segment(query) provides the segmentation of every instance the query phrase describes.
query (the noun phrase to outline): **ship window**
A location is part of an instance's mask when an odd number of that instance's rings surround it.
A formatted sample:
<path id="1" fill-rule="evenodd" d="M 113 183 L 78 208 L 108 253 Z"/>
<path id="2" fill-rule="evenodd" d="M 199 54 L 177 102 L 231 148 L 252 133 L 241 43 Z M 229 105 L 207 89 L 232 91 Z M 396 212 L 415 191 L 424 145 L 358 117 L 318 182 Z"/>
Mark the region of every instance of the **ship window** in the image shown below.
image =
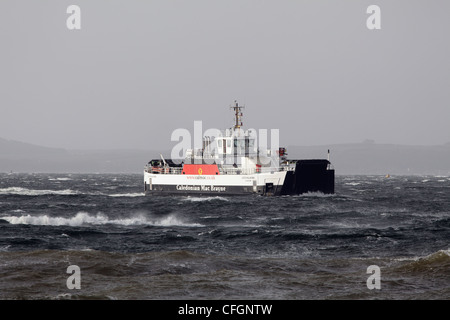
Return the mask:
<path id="1" fill-rule="evenodd" d="M 244 152 L 245 148 L 245 140 L 243 139 L 234 139 L 234 147 L 235 153 L 240 153 Z"/>
<path id="2" fill-rule="evenodd" d="M 252 148 L 253 150 L 253 139 L 250 139 L 246 138 L 245 141 L 245 152 L 248 153 L 249 153 Z"/>
<path id="3" fill-rule="evenodd" d="M 227 139 L 227 147 L 230 148 L 231 148 L 231 140 L 229 139 Z"/>
<path id="4" fill-rule="evenodd" d="M 222 148 L 222 139 L 219 139 L 218 142 L 218 147 L 221 148 Z"/>

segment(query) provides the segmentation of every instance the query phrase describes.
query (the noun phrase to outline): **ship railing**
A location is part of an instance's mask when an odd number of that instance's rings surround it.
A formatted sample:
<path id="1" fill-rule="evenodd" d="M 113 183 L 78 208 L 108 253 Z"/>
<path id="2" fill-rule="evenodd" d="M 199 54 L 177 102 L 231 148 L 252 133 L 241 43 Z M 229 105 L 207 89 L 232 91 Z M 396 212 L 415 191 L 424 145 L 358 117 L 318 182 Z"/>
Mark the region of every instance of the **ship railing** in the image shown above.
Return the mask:
<path id="1" fill-rule="evenodd" d="M 279 167 L 268 167 L 248 168 L 244 169 L 240 168 L 223 168 L 219 169 L 221 174 L 240 175 L 246 175 L 262 173 L 269 173 L 287 171 L 295 171 L 295 166 L 281 166 Z"/>
<path id="2" fill-rule="evenodd" d="M 295 165 L 287 165 L 289 166 L 284 166 L 280 167 L 280 170 L 278 171 L 295 171 Z"/>
<path id="3" fill-rule="evenodd" d="M 221 168 L 220 170 L 219 168 L 220 174 L 225 175 L 248 175 L 256 173 L 256 169 L 251 168 L 253 169 L 245 168 L 247 169 L 239 168 Z"/>
<path id="4" fill-rule="evenodd" d="M 152 174 L 181 174 L 182 172 L 182 168 L 180 167 L 167 167 L 169 166 L 163 167 L 156 167 L 146 166 L 144 170 L 146 172 Z"/>
<path id="5" fill-rule="evenodd" d="M 168 173 L 171 174 L 181 174 L 182 172 L 182 168 L 180 167 L 172 167 L 168 168 L 170 169 Z"/>
<path id="6" fill-rule="evenodd" d="M 280 172 L 287 171 L 295 171 L 295 166 L 281 166 L 279 167 L 264 167 L 258 168 L 258 171 L 262 173 Z"/>
<path id="7" fill-rule="evenodd" d="M 244 168 L 219 168 L 220 174 L 231 175 L 247 175 L 261 173 L 268 173 L 286 171 L 294 171 L 296 166 L 281 166 L 279 167 L 268 167 L 248 168 L 242 169 Z M 182 174 L 182 167 L 157 167 L 145 166 L 145 172 L 152 174 L 173 174 L 177 175 Z"/>

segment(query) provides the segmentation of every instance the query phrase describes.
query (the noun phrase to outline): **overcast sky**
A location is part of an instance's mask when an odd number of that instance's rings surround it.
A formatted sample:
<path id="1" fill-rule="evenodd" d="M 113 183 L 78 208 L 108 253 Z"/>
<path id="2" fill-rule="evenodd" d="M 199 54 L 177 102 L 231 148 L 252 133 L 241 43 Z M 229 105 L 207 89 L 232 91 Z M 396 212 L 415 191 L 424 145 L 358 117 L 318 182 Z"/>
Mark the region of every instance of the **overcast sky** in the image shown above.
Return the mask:
<path id="1" fill-rule="evenodd" d="M 236 100 L 245 105 L 244 128 L 280 129 L 280 145 L 319 145 L 359 142 L 369 138 L 381 143 L 429 145 L 450 142 L 450 0 L 363 1 L 309 0 L 153 0 L 38 1 L 0 0 L 0 137 L 52 147 L 100 149 L 122 148 L 167 149 L 176 145 L 170 139 L 173 130 L 179 128 L 193 129 L 193 120 L 203 120 L 203 129 L 231 127 L 233 118 L 229 106 Z M 381 30 L 370 30 L 366 27 L 367 7 L 376 3 L 381 9 Z M 81 9 L 81 30 L 68 30 L 66 7 L 76 3 Z"/>

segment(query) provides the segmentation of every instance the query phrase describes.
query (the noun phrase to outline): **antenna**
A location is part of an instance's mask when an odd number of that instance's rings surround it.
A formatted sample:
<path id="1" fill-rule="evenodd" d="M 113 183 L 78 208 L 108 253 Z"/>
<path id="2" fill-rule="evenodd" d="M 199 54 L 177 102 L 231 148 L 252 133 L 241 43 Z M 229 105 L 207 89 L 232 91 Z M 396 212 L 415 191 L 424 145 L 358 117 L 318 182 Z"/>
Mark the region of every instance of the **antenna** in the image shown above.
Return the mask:
<path id="1" fill-rule="evenodd" d="M 235 100 L 235 105 L 229 108 L 232 109 L 233 109 L 235 113 L 235 122 L 234 129 L 239 129 L 243 124 L 242 120 L 243 114 L 241 111 L 241 109 L 246 108 L 243 106 L 239 106 L 237 100 Z"/>

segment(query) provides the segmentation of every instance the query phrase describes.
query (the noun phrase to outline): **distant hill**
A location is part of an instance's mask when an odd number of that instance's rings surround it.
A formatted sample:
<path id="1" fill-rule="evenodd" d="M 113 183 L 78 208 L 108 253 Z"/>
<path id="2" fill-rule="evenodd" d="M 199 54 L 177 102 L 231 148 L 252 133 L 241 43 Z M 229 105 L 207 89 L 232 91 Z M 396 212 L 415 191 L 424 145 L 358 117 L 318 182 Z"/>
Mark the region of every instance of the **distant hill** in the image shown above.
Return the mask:
<path id="1" fill-rule="evenodd" d="M 346 144 L 340 144 L 325 146 L 291 146 L 287 148 L 289 158 L 327 158 L 327 149 L 330 149 L 330 160 L 334 167 L 337 174 L 378 174 L 383 175 L 387 174 L 408 175 L 450 175 L 450 144 L 431 146 L 416 146 L 385 144 L 377 144 L 369 141 L 364 143 Z"/>
<path id="2" fill-rule="evenodd" d="M 366 174 L 384 175 L 388 174 L 407 175 L 450 175 L 450 144 L 434 146 L 415 146 L 384 144 L 377 144 L 372 141 L 367 141 L 362 143 L 348 144 L 338 144 L 326 146 L 288 146 L 287 150 L 289 159 L 298 159 L 327 158 L 327 149 L 330 149 L 331 160 L 337 175 Z M 36 172 L 61 173 L 141 173 L 145 164 L 150 160 L 159 157 L 159 152 L 150 150 L 72 150 L 44 147 L 0 138 L 0 172 Z M 168 158 L 170 151 L 165 150 L 162 154 Z"/>
<path id="3" fill-rule="evenodd" d="M 67 154 L 67 150 L 60 148 L 54 148 L 39 146 L 27 143 L 11 140 L 7 140 L 0 137 L 0 158 L 11 158 L 22 157 L 20 156 L 26 157 L 32 155 L 62 155 Z"/>
<path id="4" fill-rule="evenodd" d="M 33 172 L 56 173 L 141 173 L 145 164 L 151 159 L 155 157 L 159 157 L 159 153 L 142 150 L 69 150 L 58 148 L 54 148 L 44 147 L 16 141 L 0 139 L 0 172 Z"/>

